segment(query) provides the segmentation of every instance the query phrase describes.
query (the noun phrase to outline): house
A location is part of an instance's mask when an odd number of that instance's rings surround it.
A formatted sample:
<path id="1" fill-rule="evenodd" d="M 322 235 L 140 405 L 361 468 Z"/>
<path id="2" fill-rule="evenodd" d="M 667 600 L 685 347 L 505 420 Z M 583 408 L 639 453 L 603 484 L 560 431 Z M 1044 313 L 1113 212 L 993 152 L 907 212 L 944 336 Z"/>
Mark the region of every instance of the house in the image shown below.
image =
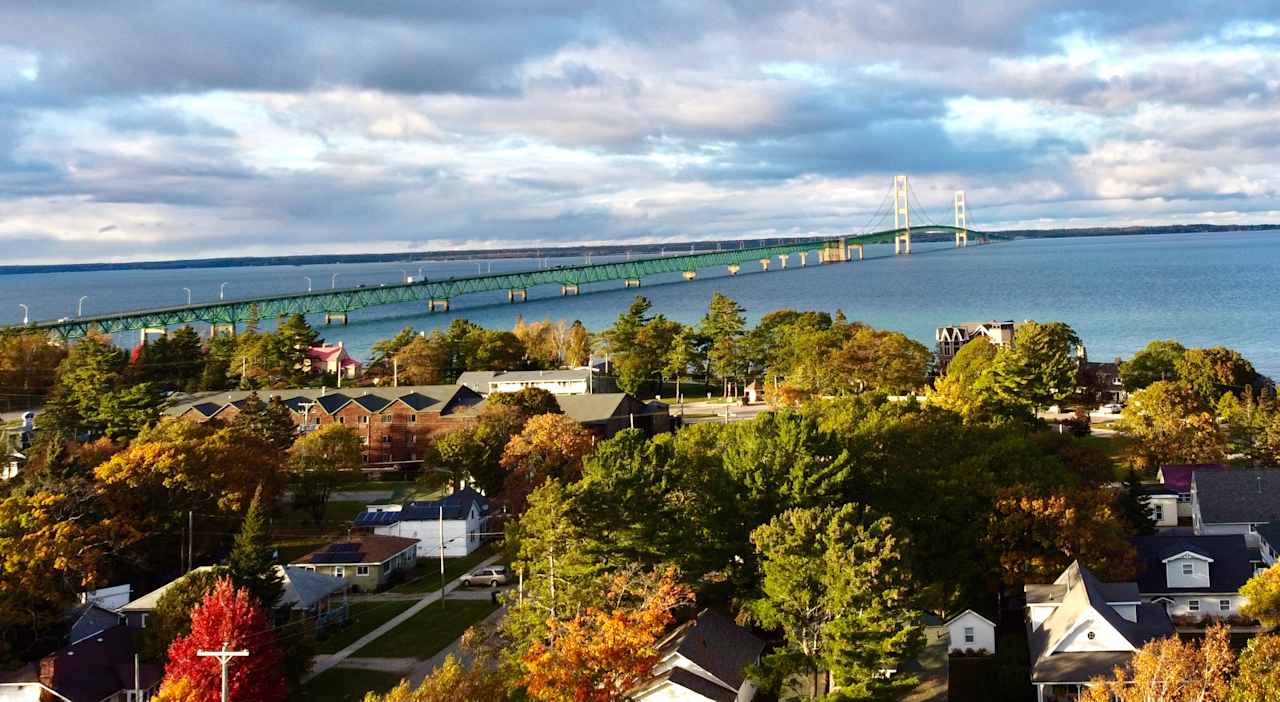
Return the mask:
<path id="1" fill-rule="evenodd" d="M 1144 483 L 1139 487 L 1147 502 L 1154 524 L 1158 528 L 1170 528 L 1179 526 L 1179 495 L 1174 489 L 1166 485 L 1157 483 Z"/>
<path id="2" fill-rule="evenodd" d="M 1105 362 L 1094 362 L 1085 360 L 1079 366 L 1079 385 L 1084 395 L 1099 404 L 1124 404 L 1128 399 L 1128 394 L 1124 388 L 1119 369 L 1121 361 Z"/>
<path id="3" fill-rule="evenodd" d="M 1188 525 L 1192 517 L 1191 483 L 1194 473 L 1198 471 L 1226 471 L 1226 466 L 1218 464 L 1171 464 L 1162 466 L 1158 469 L 1157 478 L 1159 482 L 1175 492 L 1177 496 L 1178 510 L 1177 515 L 1180 520 L 1185 520 Z"/>
<path id="4" fill-rule="evenodd" d="M 71 625 L 68 637 L 69 642 L 81 641 L 107 629 L 117 626 L 124 623 L 123 617 L 118 613 L 94 603 L 80 604 L 72 610 Z"/>
<path id="5" fill-rule="evenodd" d="M 349 581 L 354 591 L 372 592 L 384 588 L 413 567 L 416 561 L 417 539 L 371 534 L 352 535 L 349 539 L 329 544 L 289 564 Z"/>
<path id="6" fill-rule="evenodd" d="M 1246 600 L 1237 592 L 1255 573 L 1256 551 L 1247 547 L 1244 535 L 1199 535 L 1167 533 L 1134 537 L 1132 541 L 1139 559 L 1138 592 L 1143 601 L 1161 605 L 1176 625 L 1196 625 L 1209 620 L 1235 617 Z"/>
<path id="7" fill-rule="evenodd" d="M 151 591 L 124 605 L 117 610 L 125 619 L 127 624 L 130 628 L 139 629 L 145 628 L 150 624 L 149 620 L 154 613 L 162 597 L 173 587 L 189 574 L 213 570 L 217 566 L 201 566 Z"/>
<path id="8" fill-rule="evenodd" d="M 335 346 L 324 345 L 308 348 L 306 357 L 303 361 L 303 368 L 304 372 L 316 374 L 327 374 L 349 379 L 354 379 L 359 374 L 362 364 L 347 354 L 342 342 Z"/>
<path id="9" fill-rule="evenodd" d="M 706 609 L 694 619 L 682 624 L 664 638 L 658 645 L 659 660 L 653 669 L 652 677 L 631 691 L 627 697 L 638 701 L 663 702 L 748 702 L 754 698 L 756 687 L 745 675 L 745 667 L 758 662 L 764 642 L 722 614 Z"/>
<path id="10" fill-rule="evenodd" d="M 359 531 L 370 531 L 375 534 L 410 538 L 416 540 L 416 558 L 439 557 L 442 541 L 445 557 L 465 557 L 480 547 L 491 509 L 488 498 L 473 489 L 469 487 L 437 500 L 409 502 L 403 505 L 369 505 L 353 522 Z"/>
<path id="11" fill-rule="evenodd" d="M 1102 583 L 1088 570 L 1075 561 L 1051 584 L 1026 584 L 1028 642 L 1031 665 L 1031 682 L 1036 689 L 1038 702 L 1064 702 L 1075 699 L 1091 679 L 1100 676 L 1109 676 L 1115 667 L 1126 665 L 1134 652 L 1151 640 L 1173 634 L 1172 624 L 1162 605 L 1141 602 L 1136 582 Z"/>
<path id="12" fill-rule="evenodd" d="M 346 595 L 353 585 L 347 580 L 320 573 L 300 567 L 276 565 L 275 571 L 283 586 L 278 606 L 287 607 L 294 612 L 315 622 L 317 629 L 334 624 L 342 624 L 347 621 L 349 609 Z"/>
<path id="13" fill-rule="evenodd" d="M 0 674 L 0 702 L 44 702 L 51 699 L 66 702 L 133 702 L 147 698 L 156 690 L 163 675 L 163 668 L 157 664 L 136 662 L 135 654 L 138 650 L 132 629 L 118 623 L 105 629 L 97 631 L 15 671 Z"/>
<path id="14" fill-rule="evenodd" d="M 466 371 L 459 376 L 458 383 L 482 395 L 501 392 L 515 392 L 528 388 L 539 388 L 556 395 L 571 395 L 590 394 L 594 392 L 616 392 L 611 379 L 597 378 L 594 370 L 590 368 L 577 369 L 521 371 Z"/>
<path id="15" fill-rule="evenodd" d="M 484 399 L 477 393 L 460 385 L 435 385 L 342 389 L 291 389 L 264 391 L 259 398 L 265 402 L 276 396 L 287 406 L 301 434 L 331 423 L 343 424 L 357 431 L 364 444 L 363 458 L 365 471 L 371 472 L 418 468 L 431 437 L 461 425 L 473 416 Z M 227 422 L 234 418 L 251 391 L 195 393 L 184 396 L 169 408 L 165 413 L 198 422 L 217 420 Z"/>
<path id="16" fill-rule="evenodd" d="M 79 601 L 83 604 L 94 604 L 111 611 L 117 611 L 131 600 L 132 585 L 125 584 L 82 592 L 78 594 Z"/>
<path id="17" fill-rule="evenodd" d="M 562 395 L 555 397 L 564 414 L 586 427 L 591 433 L 599 438 L 608 438 L 625 429 L 632 428 L 640 429 L 649 436 L 672 431 L 672 421 L 668 406 L 660 402 L 646 403 L 626 393 L 609 393 L 584 395 Z"/>
<path id="18" fill-rule="evenodd" d="M 985 336 L 995 346 L 1013 345 L 1016 331 L 1022 324 L 1009 321 L 974 322 L 936 328 L 935 336 L 937 347 L 936 353 L 938 374 L 944 374 L 947 366 L 962 346 L 969 341 L 980 336 Z"/>
<path id="19" fill-rule="evenodd" d="M 996 650 L 996 623 L 972 610 L 966 610 L 945 623 L 948 637 L 950 652 L 984 652 L 988 654 L 994 654 Z"/>
<path id="20" fill-rule="evenodd" d="M 1192 507 L 1192 524 L 1196 535 L 1245 534 L 1249 547 L 1260 547 L 1260 540 L 1256 532 L 1258 527 L 1273 521 L 1280 521 L 1280 470 L 1252 470 L 1206 471 L 1197 469 L 1192 476 L 1191 485 Z"/>

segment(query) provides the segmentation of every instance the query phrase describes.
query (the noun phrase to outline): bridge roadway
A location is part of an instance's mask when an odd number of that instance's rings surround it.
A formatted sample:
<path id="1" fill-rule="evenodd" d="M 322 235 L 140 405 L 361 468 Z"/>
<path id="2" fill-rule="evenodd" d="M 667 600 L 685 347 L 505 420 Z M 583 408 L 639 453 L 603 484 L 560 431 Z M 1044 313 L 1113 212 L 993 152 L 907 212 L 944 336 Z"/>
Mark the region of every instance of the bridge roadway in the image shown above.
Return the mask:
<path id="1" fill-rule="evenodd" d="M 945 226 L 927 226 L 848 237 L 798 240 L 776 245 L 496 274 L 490 274 L 367 287 L 353 287 L 128 311 L 1 327 L 3 333 L 42 331 L 63 338 L 79 337 L 94 331 L 109 334 L 131 331 L 162 332 L 167 328 L 197 322 L 234 329 L 235 324 L 294 315 L 325 315 L 326 321 L 346 322 L 348 313 L 361 308 L 427 300 L 429 310 L 448 310 L 450 298 L 473 293 L 506 291 L 510 302 L 526 301 L 528 289 L 540 285 L 561 285 L 561 294 L 577 294 L 583 284 L 620 280 L 629 286 L 639 286 L 642 277 L 665 273 L 682 272 L 688 280 L 695 278 L 697 269 L 724 265 L 734 274 L 742 264 L 758 262 L 766 271 L 772 258 L 778 257 L 784 269 L 790 256 L 799 255 L 804 266 L 810 252 L 818 251 L 821 263 L 849 261 L 851 249 L 858 248 L 860 258 L 864 244 L 898 242 L 911 234 L 934 233 L 955 234 L 957 247 L 963 245 L 969 231 Z"/>

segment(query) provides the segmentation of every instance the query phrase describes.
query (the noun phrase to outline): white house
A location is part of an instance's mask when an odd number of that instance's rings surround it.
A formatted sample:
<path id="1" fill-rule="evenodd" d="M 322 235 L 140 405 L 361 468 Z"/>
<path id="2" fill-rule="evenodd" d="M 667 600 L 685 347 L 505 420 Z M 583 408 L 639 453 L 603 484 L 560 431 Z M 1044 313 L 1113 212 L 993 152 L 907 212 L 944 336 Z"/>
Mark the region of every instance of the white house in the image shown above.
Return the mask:
<path id="1" fill-rule="evenodd" d="M 985 617 L 971 610 L 966 610 L 947 622 L 946 626 L 949 642 L 949 652 L 984 652 L 990 654 L 994 654 L 996 650 L 996 624 Z"/>
<path id="2" fill-rule="evenodd" d="M 1260 547 L 1260 540 L 1256 532 L 1259 527 L 1268 523 L 1280 521 L 1280 470 L 1249 470 L 1240 469 L 1227 471 L 1194 471 L 1191 484 L 1193 531 L 1199 535 L 1244 534 L 1249 547 Z"/>
<path id="3" fill-rule="evenodd" d="M 745 675 L 746 665 L 757 663 L 765 642 L 723 615 L 705 609 L 697 618 L 683 623 L 658 644 L 659 662 L 654 666 L 651 677 L 630 692 L 629 698 L 645 702 L 749 702 L 755 697 L 756 687 Z"/>
<path id="4" fill-rule="evenodd" d="M 1132 540 L 1141 563 L 1137 585 L 1142 601 L 1162 605 L 1176 624 L 1189 625 L 1235 616 L 1246 601 L 1238 592 L 1262 564 L 1254 557 L 1246 543 L 1245 535 L 1200 535 L 1157 534 L 1136 537 Z"/>
<path id="5" fill-rule="evenodd" d="M 1051 584 L 1029 584 L 1024 587 L 1028 604 L 1028 643 L 1031 661 L 1031 681 L 1037 691 L 1037 702 L 1065 702 L 1075 699 L 1094 677 L 1110 675 L 1114 668 L 1128 663 L 1133 653 L 1151 640 L 1172 634 L 1174 630 L 1168 615 L 1160 605 L 1142 602 L 1135 582 L 1103 583 L 1077 562 L 1072 564 Z"/>
<path id="6" fill-rule="evenodd" d="M 468 371 L 461 374 L 458 379 L 458 384 L 463 385 L 483 395 L 502 392 L 516 392 L 526 388 L 538 388 L 543 389 L 555 395 L 573 395 L 612 391 L 612 385 L 603 388 L 595 387 L 596 381 L 593 370 L 589 368 L 537 371 Z"/>
<path id="7" fill-rule="evenodd" d="M 365 511 L 356 517 L 354 524 L 358 528 L 371 531 L 375 534 L 416 539 L 416 558 L 439 557 L 442 543 L 445 557 L 465 557 L 481 546 L 488 521 L 490 507 L 487 498 L 469 487 L 443 498 L 431 501 L 415 501 L 402 504 L 369 504 Z"/>
<path id="8" fill-rule="evenodd" d="M 1177 527 L 1179 523 L 1179 495 L 1174 489 L 1162 484 L 1147 484 L 1142 487 L 1154 524 L 1158 528 L 1166 528 Z"/>

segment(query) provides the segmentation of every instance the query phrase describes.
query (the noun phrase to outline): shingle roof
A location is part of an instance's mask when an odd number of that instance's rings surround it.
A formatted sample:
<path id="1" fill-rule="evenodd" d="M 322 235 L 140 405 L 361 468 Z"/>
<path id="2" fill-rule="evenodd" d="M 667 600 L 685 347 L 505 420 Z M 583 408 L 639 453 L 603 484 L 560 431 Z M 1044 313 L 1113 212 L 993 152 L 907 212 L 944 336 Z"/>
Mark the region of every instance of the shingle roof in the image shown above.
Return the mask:
<path id="1" fill-rule="evenodd" d="M 1202 523 L 1257 523 L 1280 521 L 1280 470 L 1247 470 L 1239 469 L 1219 472 L 1195 471 L 1192 480 Z"/>
<path id="2" fill-rule="evenodd" d="M 1137 550 L 1140 566 L 1137 583 L 1139 591 L 1144 594 L 1200 592 L 1209 593 L 1225 593 L 1236 592 L 1253 574 L 1250 554 L 1243 535 L 1207 535 L 1195 536 L 1159 534 L 1135 537 L 1131 540 Z M 1167 585 L 1165 560 L 1187 551 L 1213 559 L 1209 565 L 1210 581 L 1208 588 L 1172 588 Z"/>
<path id="3" fill-rule="evenodd" d="M 417 539 L 370 534 L 353 535 L 347 540 L 331 543 L 294 561 L 290 564 L 332 565 L 380 564 L 405 551 L 416 546 Z"/>
<path id="4" fill-rule="evenodd" d="M 353 401 L 365 409 L 371 412 L 378 412 L 389 404 L 395 400 L 389 399 L 376 395 L 370 394 L 365 394 L 354 397 Z"/>
<path id="5" fill-rule="evenodd" d="M 133 655 L 136 650 L 132 630 L 122 625 L 117 625 L 91 637 L 65 647 L 48 655 L 37 664 L 32 664 L 0 678 L 0 682 L 39 682 L 72 702 L 100 702 L 123 690 L 133 687 Z M 150 688 L 158 683 L 163 674 L 162 668 L 155 664 L 142 664 L 139 671 L 142 687 Z"/>
<path id="6" fill-rule="evenodd" d="M 628 396 L 624 393 L 609 393 L 605 394 L 565 395 L 555 396 L 563 413 L 581 424 L 603 421 L 618 415 L 619 407 Z"/>
<path id="7" fill-rule="evenodd" d="M 1198 471 L 1221 471 L 1226 470 L 1225 466 L 1218 464 L 1170 464 L 1161 466 L 1158 473 L 1162 483 L 1179 493 L 1189 493 L 1193 474 Z"/>
<path id="8" fill-rule="evenodd" d="M 1268 523 L 1257 526 L 1256 531 L 1260 537 L 1270 545 L 1273 550 L 1280 551 L 1280 522 L 1268 522 Z"/>
<path id="9" fill-rule="evenodd" d="M 378 411 L 399 398 L 417 412 L 429 407 L 438 408 L 442 414 L 448 414 L 474 407 L 483 401 L 480 395 L 461 385 L 419 386 L 349 388 L 338 390 L 322 388 L 304 388 L 258 391 L 226 391 L 197 393 L 178 396 L 175 403 L 165 413 L 176 416 L 192 408 L 207 417 L 212 416 L 229 404 L 237 405 L 254 392 L 258 392 L 264 403 L 277 396 L 295 413 L 304 412 L 304 405 L 317 404 L 310 411 L 332 414 L 351 401 L 356 401 L 371 411 Z"/>
<path id="10" fill-rule="evenodd" d="M 75 642 L 121 624 L 121 615 L 91 603 L 79 607 L 75 610 L 74 619 L 68 638 L 69 642 Z"/>
<path id="11" fill-rule="evenodd" d="M 485 496 L 468 486 L 440 499 L 427 501 L 412 501 L 404 504 L 400 510 L 385 510 L 381 511 L 367 510 L 357 515 L 354 521 L 355 525 L 365 527 L 383 526 L 405 521 L 456 520 L 465 520 L 474 504 L 480 517 L 486 515 L 490 509 L 490 502 Z"/>
<path id="12" fill-rule="evenodd" d="M 154 611 L 161 597 L 172 587 L 179 582 L 188 574 L 213 570 L 217 566 L 200 566 L 187 573 L 133 600 L 122 607 L 119 612 L 147 612 Z"/>
<path id="13" fill-rule="evenodd" d="M 687 622 L 670 635 L 659 647 L 662 651 L 674 651 L 726 683 L 736 691 L 745 679 L 744 670 L 748 664 L 756 663 L 764 647 L 764 642 L 750 632 L 723 615 L 711 610 L 703 610 L 696 619 Z"/>
<path id="14" fill-rule="evenodd" d="M 284 586 L 279 604 L 283 606 L 288 605 L 298 609 L 309 609 L 322 601 L 328 596 L 350 588 L 350 583 L 343 579 L 297 567 L 289 567 L 275 566 L 275 571 L 282 579 Z"/>

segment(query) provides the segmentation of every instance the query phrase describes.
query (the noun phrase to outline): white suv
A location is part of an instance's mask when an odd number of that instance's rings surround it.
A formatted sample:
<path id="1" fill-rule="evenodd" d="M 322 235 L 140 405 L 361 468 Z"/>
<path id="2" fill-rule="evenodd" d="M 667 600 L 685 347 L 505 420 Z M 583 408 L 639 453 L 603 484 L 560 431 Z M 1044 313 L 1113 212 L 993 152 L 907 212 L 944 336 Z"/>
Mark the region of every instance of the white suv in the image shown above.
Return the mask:
<path id="1" fill-rule="evenodd" d="M 474 585 L 494 587 L 508 583 L 508 574 L 505 566 L 490 566 L 477 570 L 462 577 L 461 581 L 461 585 L 465 587 L 470 587 Z"/>

